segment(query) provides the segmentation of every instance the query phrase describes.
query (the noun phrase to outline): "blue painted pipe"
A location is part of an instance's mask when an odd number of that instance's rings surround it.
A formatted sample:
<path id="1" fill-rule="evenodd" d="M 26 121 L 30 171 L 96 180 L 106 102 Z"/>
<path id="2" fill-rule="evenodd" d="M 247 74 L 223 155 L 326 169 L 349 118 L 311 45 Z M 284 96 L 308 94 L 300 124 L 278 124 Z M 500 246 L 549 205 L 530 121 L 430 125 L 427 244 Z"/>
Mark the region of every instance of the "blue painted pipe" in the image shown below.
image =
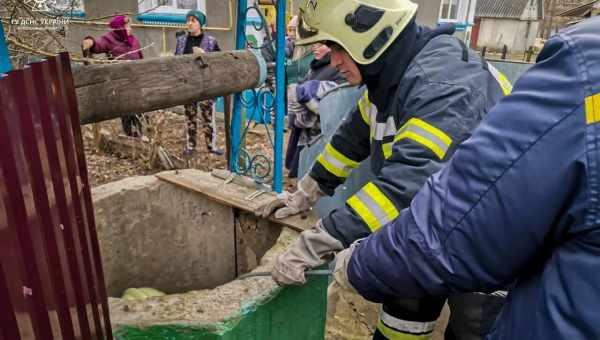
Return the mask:
<path id="1" fill-rule="evenodd" d="M 145 13 L 136 16 L 137 20 L 144 23 L 149 24 L 160 24 L 164 23 L 169 24 L 186 24 L 186 19 L 185 14 L 180 14 L 158 13 Z"/>
<path id="2" fill-rule="evenodd" d="M 231 172 L 235 172 L 238 159 L 239 159 L 239 149 L 241 146 L 241 127 L 242 123 L 241 106 L 241 93 L 237 93 L 234 97 L 233 112 L 231 122 L 231 135 L 230 170 Z M 248 6 L 247 0 L 238 0 L 237 16 L 236 41 L 236 49 L 245 49 L 246 45 L 246 37 L 245 33 L 246 25 L 246 10 Z"/>
<path id="3" fill-rule="evenodd" d="M 283 159 L 284 119 L 286 112 L 286 105 L 285 101 L 286 95 L 286 90 L 285 67 L 286 63 L 285 48 L 285 37 L 286 29 L 285 25 L 286 7 L 286 1 L 277 1 L 276 14 L 276 71 L 275 69 L 276 81 L 275 116 L 275 139 L 274 162 L 274 167 L 273 190 L 279 193 L 283 191 Z"/>
<path id="4" fill-rule="evenodd" d="M 11 64 L 9 56 L 4 33 L 2 25 L 0 25 L 0 73 L 6 73 L 12 70 L 12 64 Z"/>

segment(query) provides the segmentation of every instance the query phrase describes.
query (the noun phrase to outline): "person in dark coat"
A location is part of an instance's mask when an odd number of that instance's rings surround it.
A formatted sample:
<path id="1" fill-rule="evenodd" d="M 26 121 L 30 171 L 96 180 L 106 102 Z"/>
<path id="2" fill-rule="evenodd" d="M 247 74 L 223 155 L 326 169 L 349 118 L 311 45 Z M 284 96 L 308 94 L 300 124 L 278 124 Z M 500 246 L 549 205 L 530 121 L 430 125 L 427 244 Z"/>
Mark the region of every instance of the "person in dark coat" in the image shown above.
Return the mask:
<path id="1" fill-rule="evenodd" d="M 500 314 L 484 340 L 541 340 L 554 339 L 583 340 L 600 339 L 600 152 L 600 17 L 595 17 L 559 32 L 546 43 L 534 66 L 519 79 L 511 95 L 494 107 L 470 139 L 457 148 L 455 155 L 441 171 L 430 177 L 409 205 L 392 221 L 363 241 L 338 255 L 336 282 L 347 288 L 354 287 L 363 297 L 376 302 L 478 291 L 491 292 L 511 284 L 511 289 Z"/>
<path id="2" fill-rule="evenodd" d="M 296 36 L 298 16 L 292 17 L 287 26 L 286 36 L 285 41 L 285 56 L 289 59 L 293 59 L 294 55 Z"/>
<path id="3" fill-rule="evenodd" d="M 314 43 L 312 48 L 315 59 L 311 62 L 308 74 L 300 81 L 298 85 L 292 85 L 288 90 L 288 123 L 291 130 L 286 153 L 285 163 L 286 167 L 289 171 L 288 178 L 296 178 L 298 173 L 300 153 L 307 146 L 309 146 L 317 140 L 321 134 L 319 114 L 319 102 L 323 94 L 342 83 L 345 82 L 345 78 L 334 68 L 330 66 L 330 49 L 326 45 L 319 43 Z"/>
<path id="4" fill-rule="evenodd" d="M 88 51 L 93 54 L 99 54 L 103 53 L 107 55 L 109 59 L 116 60 L 138 60 L 143 58 L 140 44 L 138 40 L 132 33 L 129 18 L 123 15 L 119 15 L 112 18 L 109 24 L 110 31 L 106 34 L 98 38 L 88 36 L 83 40 L 82 47 L 84 51 Z M 142 115 L 133 115 L 122 116 L 121 120 L 123 129 L 126 135 L 134 137 L 141 137 L 142 133 Z"/>
<path id="5" fill-rule="evenodd" d="M 315 57 L 311 63 L 309 73 L 298 83 L 303 83 L 310 80 L 314 80 L 325 81 L 325 80 L 334 81 L 337 83 L 342 83 L 346 81 L 344 77 L 333 67 L 330 65 L 331 59 L 330 49 L 327 45 L 320 43 L 316 43 L 312 45 L 312 50 Z"/>
<path id="6" fill-rule="evenodd" d="M 290 248 L 276 260 L 271 273 L 274 280 L 282 285 L 303 284 L 307 279 L 304 271 L 330 262 L 334 255 L 358 240 L 374 233 L 396 218 L 431 175 L 437 172 L 452 158 L 457 147 L 466 140 L 484 117 L 513 88 L 505 76 L 454 36 L 455 27 L 446 25 L 430 28 L 416 24 L 417 5 L 409 0 L 302 0 L 299 5 L 298 46 L 324 41 L 331 49 L 331 63 L 354 85 L 365 84 L 368 90 L 353 111 L 347 115 L 308 173 L 299 181 L 295 192 L 281 194 L 257 210 L 257 214 L 268 217 L 273 211 L 276 219 L 308 211 L 321 197 L 332 196 L 358 166 L 368 157 L 373 178 L 346 200 L 346 204 L 325 214 L 315 227 L 302 233 Z M 439 315 L 446 300 L 445 294 L 411 299 L 388 300 L 383 304 L 374 339 L 401 339 L 422 340 L 431 338 Z M 462 340 L 481 340 L 504 302 L 505 291 L 490 292 L 486 290 L 475 294 L 448 297 L 451 313 L 448 330 L 454 338 Z"/>
<path id="7" fill-rule="evenodd" d="M 184 152 L 185 156 L 191 156 L 195 151 L 197 143 L 197 123 L 198 111 L 200 111 L 200 118 L 202 122 L 202 128 L 207 148 L 209 152 L 217 154 L 223 154 L 223 151 L 216 148 L 216 131 L 213 120 L 213 100 L 205 100 L 203 101 L 197 101 L 184 105 L 185 113 L 187 118 L 186 135 L 186 146 Z M 205 14 L 197 10 L 191 10 L 186 14 L 187 26 L 187 32 L 178 32 L 176 36 L 177 38 L 175 55 L 198 54 L 221 51 L 216 39 L 204 32 L 202 28 L 206 23 L 206 18 Z"/>

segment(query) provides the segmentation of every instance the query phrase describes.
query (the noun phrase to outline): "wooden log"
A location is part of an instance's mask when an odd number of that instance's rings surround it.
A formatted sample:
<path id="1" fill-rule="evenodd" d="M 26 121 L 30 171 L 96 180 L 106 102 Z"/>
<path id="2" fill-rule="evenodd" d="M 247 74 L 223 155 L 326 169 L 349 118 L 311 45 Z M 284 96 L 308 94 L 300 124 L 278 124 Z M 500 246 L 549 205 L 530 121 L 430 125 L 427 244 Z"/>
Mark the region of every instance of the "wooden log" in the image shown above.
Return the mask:
<path id="1" fill-rule="evenodd" d="M 260 81 L 260 66 L 256 56 L 251 51 L 231 51 L 201 54 L 165 57 L 119 63 L 87 66 L 72 70 L 76 89 L 81 124 L 88 124 L 116 118 L 126 115 L 151 111 L 189 103 L 193 101 L 215 98 L 258 86 Z"/>
<path id="2" fill-rule="evenodd" d="M 166 151 L 162 146 L 154 147 L 151 143 L 143 141 L 142 139 L 121 135 L 114 136 L 104 130 L 98 134 L 100 140 L 99 144 L 101 149 L 106 152 L 119 154 L 119 155 L 135 159 L 142 157 L 142 158 L 150 156 L 150 160 L 147 163 L 149 167 L 153 169 L 160 168 L 164 170 L 170 170 L 184 168 L 185 166 L 185 162 L 175 158 Z"/>
<path id="3" fill-rule="evenodd" d="M 116 153 L 120 155 L 132 158 L 136 158 L 140 155 L 150 154 L 151 148 L 149 142 L 143 142 L 140 138 L 136 138 L 123 135 L 114 136 L 106 131 L 101 131 L 99 134 L 99 144 L 101 149 L 106 152 Z"/>

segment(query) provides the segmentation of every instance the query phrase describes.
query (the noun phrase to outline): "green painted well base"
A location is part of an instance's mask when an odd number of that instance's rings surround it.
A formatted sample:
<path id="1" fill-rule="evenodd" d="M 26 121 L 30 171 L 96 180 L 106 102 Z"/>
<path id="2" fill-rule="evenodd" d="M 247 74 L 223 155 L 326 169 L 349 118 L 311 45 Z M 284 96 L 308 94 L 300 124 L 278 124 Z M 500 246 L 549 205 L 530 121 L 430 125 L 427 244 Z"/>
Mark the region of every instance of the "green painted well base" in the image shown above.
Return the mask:
<path id="1" fill-rule="evenodd" d="M 239 315 L 223 323 L 200 327 L 177 325 L 159 325 L 141 328 L 137 327 L 122 327 L 115 332 L 115 339 L 120 340 L 247 340 L 253 339 L 260 340 L 323 340 L 325 331 L 326 309 L 327 300 L 326 296 L 328 281 L 327 277 L 314 277 L 303 287 L 288 287 L 278 290 L 273 297 L 264 301 L 244 307 Z"/>

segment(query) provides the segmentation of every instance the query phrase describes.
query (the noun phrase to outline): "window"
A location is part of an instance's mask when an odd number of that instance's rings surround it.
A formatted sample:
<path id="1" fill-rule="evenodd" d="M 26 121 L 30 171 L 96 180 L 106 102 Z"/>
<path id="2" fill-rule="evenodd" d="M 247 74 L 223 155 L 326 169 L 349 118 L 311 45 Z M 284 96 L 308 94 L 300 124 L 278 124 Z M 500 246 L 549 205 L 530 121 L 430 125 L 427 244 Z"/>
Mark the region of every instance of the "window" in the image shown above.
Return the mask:
<path id="1" fill-rule="evenodd" d="M 138 0 L 138 9 L 139 13 L 149 13 L 147 12 L 156 13 L 181 14 L 186 14 L 190 10 L 200 10 L 206 14 L 206 8 L 205 4 L 206 0 Z"/>
<path id="2" fill-rule="evenodd" d="M 59 10 L 71 10 L 71 8 L 75 11 L 80 10 L 78 11 L 83 11 L 83 1 L 81 0 L 56 0 L 52 1 L 47 1 L 47 3 L 54 3 L 55 8 Z"/>
<path id="3" fill-rule="evenodd" d="M 440 21 L 458 21 L 458 12 L 460 0 L 442 0 L 441 5 L 440 17 Z"/>
<path id="4" fill-rule="evenodd" d="M 56 13 L 77 13 L 83 13 L 84 8 L 82 0 L 25 0 L 25 4 L 31 5 L 34 11 L 38 11 Z"/>

